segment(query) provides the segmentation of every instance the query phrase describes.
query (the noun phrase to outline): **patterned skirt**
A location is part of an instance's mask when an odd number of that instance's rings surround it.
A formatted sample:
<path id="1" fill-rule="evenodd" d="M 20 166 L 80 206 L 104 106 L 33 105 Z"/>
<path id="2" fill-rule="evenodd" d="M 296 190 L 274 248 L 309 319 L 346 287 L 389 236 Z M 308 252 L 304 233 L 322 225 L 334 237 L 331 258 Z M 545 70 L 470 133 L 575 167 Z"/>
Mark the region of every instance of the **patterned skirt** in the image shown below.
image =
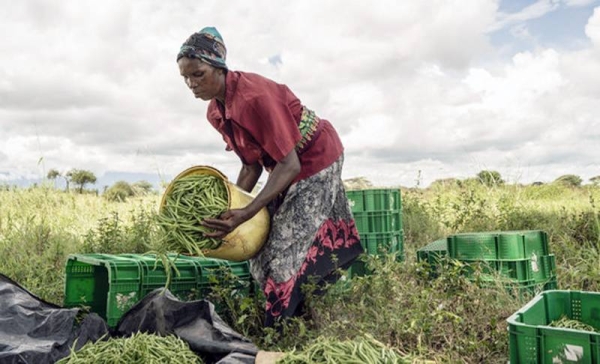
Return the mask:
<path id="1" fill-rule="evenodd" d="M 268 209 L 272 212 L 269 238 L 259 253 L 249 261 L 252 275 L 261 286 L 266 298 L 266 309 L 265 326 L 273 326 L 277 321 L 298 315 L 304 301 L 302 285 L 309 282 L 321 283 L 334 281 L 337 268 L 347 268 L 363 251 L 341 178 L 343 155 L 330 166 L 317 174 L 291 185 L 282 200 L 272 202 Z"/>

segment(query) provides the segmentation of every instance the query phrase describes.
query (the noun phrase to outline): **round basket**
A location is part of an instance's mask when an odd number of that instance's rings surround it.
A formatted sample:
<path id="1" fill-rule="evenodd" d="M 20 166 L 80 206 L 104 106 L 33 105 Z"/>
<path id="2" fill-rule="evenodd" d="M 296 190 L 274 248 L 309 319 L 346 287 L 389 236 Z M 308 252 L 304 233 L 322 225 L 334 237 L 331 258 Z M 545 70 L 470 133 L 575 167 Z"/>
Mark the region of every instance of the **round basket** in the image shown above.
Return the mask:
<path id="1" fill-rule="evenodd" d="M 262 208 L 255 216 L 240 225 L 222 239 L 223 241 L 220 247 L 216 249 L 202 251 L 206 257 L 225 259 L 232 261 L 243 261 L 255 256 L 265 243 L 267 239 L 270 227 L 270 218 L 266 208 Z M 193 166 L 179 173 L 171 182 L 166 189 L 161 199 L 160 208 L 162 209 L 166 202 L 168 196 L 171 192 L 176 181 L 186 176 L 200 174 L 206 174 L 217 177 L 223 180 L 227 188 L 228 206 L 229 209 L 237 209 L 245 207 L 252 201 L 254 197 L 228 180 L 226 176 L 218 170 L 212 167 L 206 166 Z"/>

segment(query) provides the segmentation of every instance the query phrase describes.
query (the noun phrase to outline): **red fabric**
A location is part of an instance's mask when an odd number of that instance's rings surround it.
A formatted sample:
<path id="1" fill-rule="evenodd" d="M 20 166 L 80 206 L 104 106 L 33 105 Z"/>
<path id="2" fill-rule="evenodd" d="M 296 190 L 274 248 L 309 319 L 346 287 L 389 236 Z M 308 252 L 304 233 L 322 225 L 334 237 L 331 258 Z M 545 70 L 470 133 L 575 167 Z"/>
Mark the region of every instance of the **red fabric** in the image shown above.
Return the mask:
<path id="1" fill-rule="evenodd" d="M 264 291 L 266 299 L 266 326 L 271 326 L 274 320 L 281 316 L 291 317 L 296 310 L 296 306 L 302 301 L 303 294 L 300 286 L 307 281 L 309 277 L 315 275 L 323 277 L 337 268 L 331 259 L 332 255 L 336 255 L 337 263 L 343 264 L 355 258 L 363 251 L 360 244 L 359 235 L 354 220 L 347 221 L 343 220 L 334 221 L 329 218 L 321 225 L 301 267 L 297 274 L 285 282 L 278 283 L 268 277 Z"/>
<path id="2" fill-rule="evenodd" d="M 303 107 L 300 101 L 288 87 L 256 74 L 229 70 L 226 77 L 226 94 L 224 107 L 214 99 L 210 101 L 207 112 L 208 120 L 222 136 L 227 145 L 226 149 L 235 151 L 244 164 L 260 163 L 269 171 L 291 151 L 302 138 L 298 127 Z M 321 120 L 323 128 L 310 147 L 299 155 L 301 170 L 294 182 L 310 177 L 332 164 L 343 153 L 343 147 L 335 129 L 327 120 Z"/>

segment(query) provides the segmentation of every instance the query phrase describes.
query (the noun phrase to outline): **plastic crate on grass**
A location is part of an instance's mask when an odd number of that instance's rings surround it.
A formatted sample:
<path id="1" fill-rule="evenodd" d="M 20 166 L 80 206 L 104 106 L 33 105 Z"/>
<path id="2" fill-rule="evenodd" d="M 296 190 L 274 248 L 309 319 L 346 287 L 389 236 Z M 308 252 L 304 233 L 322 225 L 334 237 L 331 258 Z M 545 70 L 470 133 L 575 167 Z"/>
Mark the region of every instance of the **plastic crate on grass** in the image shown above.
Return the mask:
<path id="1" fill-rule="evenodd" d="M 89 306 L 91 311 L 97 313 L 106 320 L 109 327 L 114 327 L 124 313 L 147 294 L 155 289 L 166 287 L 167 275 L 161 262 L 156 262 L 154 255 L 132 254 L 74 254 L 69 256 L 66 265 L 65 296 L 64 303 L 65 307 Z M 218 288 L 231 288 L 236 295 L 246 296 L 254 292 L 254 283 L 251 276 L 248 262 L 233 262 L 219 259 L 170 254 L 169 257 L 179 272 L 179 277 L 173 270 L 169 290 L 176 296 L 183 301 L 206 298 L 209 293 Z"/>
<path id="2" fill-rule="evenodd" d="M 547 234 L 545 232 L 538 230 L 526 230 L 522 231 L 503 231 L 498 233 L 498 259 L 515 259 L 528 258 L 534 256 L 543 256 L 549 254 Z"/>
<path id="3" fill-rule="evenodd" d="M 493 233 L 464 233 L 460 234 L 452 235 L 447 238 L 449 257 L 460 260 L 493 260 L 498 259 L 497 250 L 497 234 Z"/>
<path id="4" fill-rule="evenodd" d="M 171 293 L 181 300 L 187 301 L 201 298 L 197 289 L 199 273 L 196 264 L 192 261 L 180 257 L 169 256 L 178 273 L 173 270 L 171 273 L 171 281 L 168 288 Z M 156 289 L 165 287 L 167 280 L 167 274 L 161 261 L 156 261 L 156 255 L 147 254 L 119 254 L 120 257 L 128 257 L 137 260 L 140 264 L 142 268 L 141 293 L 141 298 Z"/>
<path id="5" fill-rule="evenodd" d="M 423 247 L 417 250 L 417 261 L 424 261 L 432 265 L 438 265 L 440 261 L 440 258 L 447 256 L 447 239 L 440 239 L 430 243 Z"/>
<path id="6" fill-rule="evenodd" d="M 245 296 L 249 295 L 253 289 L 253 282 L 248 261 L 234 262 L 220 259 L 203 257 L 195 257 L 193 258 L 197 265 L 200 273 L 199 277 L 198 286 L 201 292 L 207 294 L 217 287 L 225 287 L 233 289 L 235 293 Z"/>
<path id="7" fill-rule="evenodd" d="M 428 274 L 430 278 L 435 278 L 439 276 L 439 268 L 447 258 L 448 254 L 447 249 L 447 239 L 443 238 L 432 242 L 421 248 L 417 250 L 416 254 L 417 256 L 417 262 L 425 262 L 428 269 Z"/>
<path id="8" fill-rule="evenodd" d="M 455 234 L 448 237 L 448 250 L 451 257 L 456 259 L 465 260 L 513 260 L 538 257 L 548 255 L 549 253 L 547 234 L 539 230 L 523 231 L 480 232 Z"/>
<path id="9" fill-rule="evenodd" d="M 600 293 L 596 292 L 553 290 L 542 292 L 508 318 L 510 358 L 510 363 L 596 363 L 600 362 L 600 336 L 598 332 L 549 326 L 552 322 L 557 321 L 564 317 L 571 320 L 576 320 L 592 327 L 596 330 L 600 330 Z"/>
<path id="10" fill-rule="evenodd" d="M 105 319 L 109 327 L 114 327 L 122 315 L 141 299 L 140 284 L 143 272 L 140 263 L 135 259 L 106 254 L 74 254 L 67 257 L 66 269 L 64 307 L 89 306 L 90 310 Z"/>
<path id="11" fill-rule="evenodd" d="M 555 257 L 552 253 L 541 257 L 533 254 L 531 258 L 515 259 L 463 259 L 449 258 L 463 264 L 462 271 L 467 278 L 486 284 L 486 282 L 502 284 L 509 288 L 517 287 L 519 291 L 528 292 L 541 290 L 540 286 L 544 289 L 556 289 L 556 270 Z M 451 239 L 439 239 L 418 250 L 417 255 L 417 261 L 427 262 L 430 268 L 429 277 L 434 278 L 439 275 L 439 268 L 449 257 L 447 248 Z M 476 271 L 482 274 L 473 275 Z M 472 248 L 469 252 L 476 252 Z M 472 254 L 476 256 L 481 254 Z"/>

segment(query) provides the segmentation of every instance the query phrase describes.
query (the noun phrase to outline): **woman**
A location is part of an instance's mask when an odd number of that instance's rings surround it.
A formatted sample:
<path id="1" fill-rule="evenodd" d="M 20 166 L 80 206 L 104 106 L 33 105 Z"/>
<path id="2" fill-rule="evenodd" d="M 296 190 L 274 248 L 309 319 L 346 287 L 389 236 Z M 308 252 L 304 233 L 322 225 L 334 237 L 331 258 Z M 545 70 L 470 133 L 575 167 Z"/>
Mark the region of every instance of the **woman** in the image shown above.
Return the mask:
<path id="1" fill-rule="evenodd" d="M 195 97 L 209 102 L 207 113 L 208 120 L 216 130 L 220 132 L 226 144 L 226 150 L 235 152 L 243 163 L 236 184 L 245 191 L 252 191 L 264 169 L 270 173 L 267 182 L 251 203 L 246 208 L 229 210 L 216 219 L 206 219 L 202 224 L 216 231 L 210 235 L 218 238 L 223 237 L 266 206 L 271 214 L 271 228 L 267 242 L 257 255 L 250 260 L 251 273 L 266 295 L 266 326 L 273 326 L 276 322 L 302 313 L 304 297 L 301 286 L 315 276 L 319 283 L 335 279 L 335 269 L 348 267 L 353 260 L 363 252 L 341 179 L 343 160 L 343 148 L 337 133 L 329 122 L 316 116 L 314 112 L 302 105 L 299 99 L 285 86 L 256 74 L 228 70 L 226 64 L 226 49 L 221 36 L 215 28 L 207 27 L 189 37 L 180 49 L 177 59 L 181 75 Z"/>

